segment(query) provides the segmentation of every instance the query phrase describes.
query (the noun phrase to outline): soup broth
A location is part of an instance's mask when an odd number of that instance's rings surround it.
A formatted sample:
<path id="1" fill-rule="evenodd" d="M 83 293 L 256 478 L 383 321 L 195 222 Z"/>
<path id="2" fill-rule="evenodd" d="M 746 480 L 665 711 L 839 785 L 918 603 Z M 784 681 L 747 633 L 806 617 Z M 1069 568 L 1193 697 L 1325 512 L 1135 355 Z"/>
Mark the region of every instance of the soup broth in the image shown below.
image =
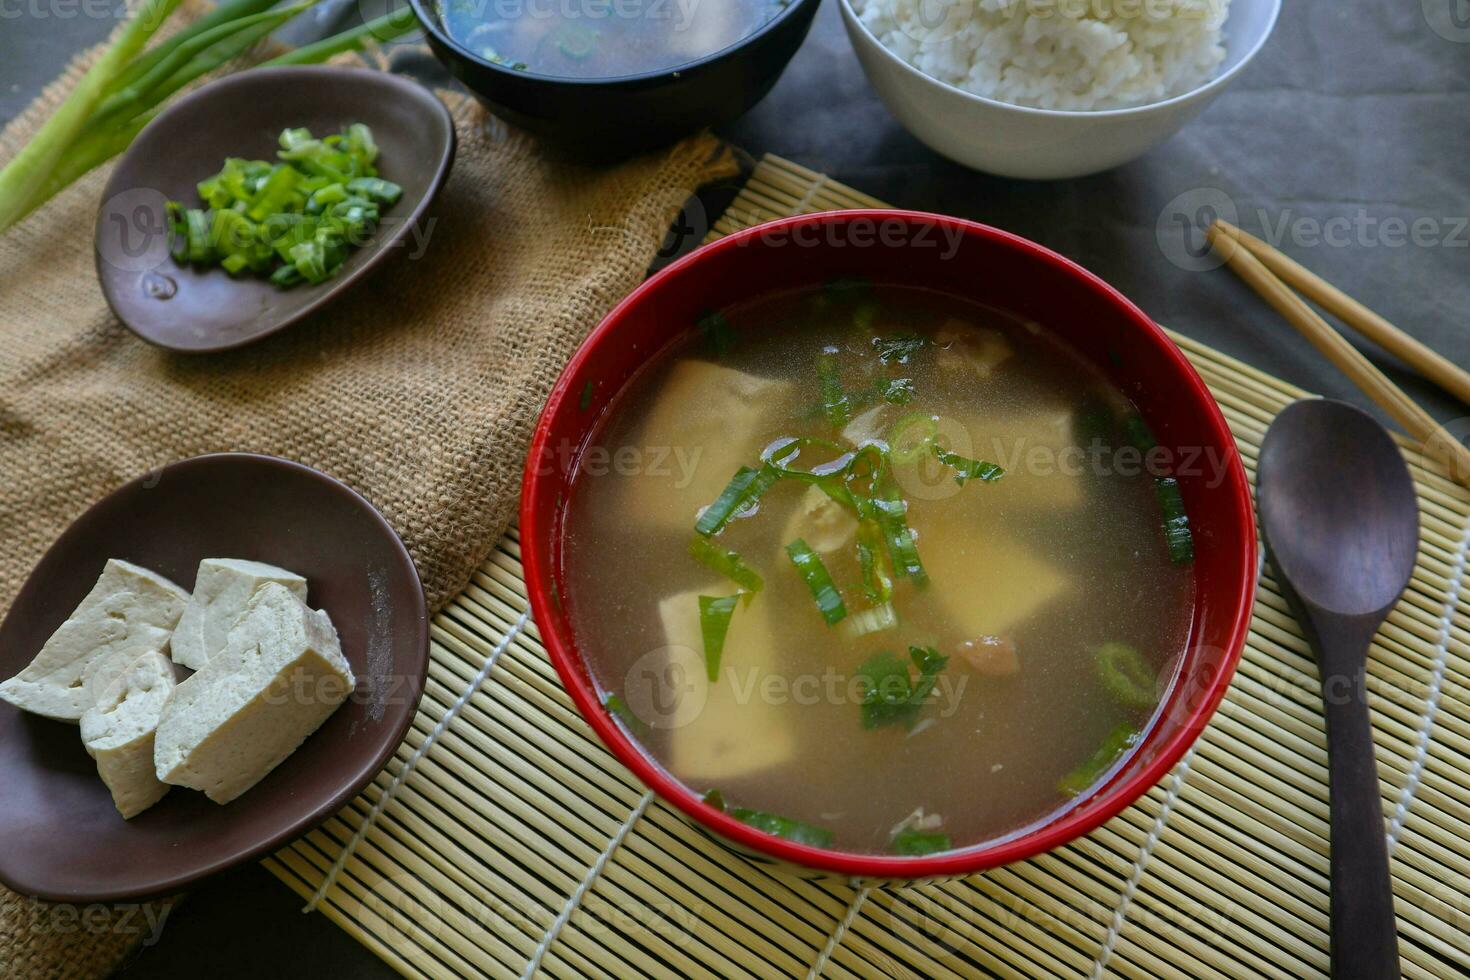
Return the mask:
<path id="1" fill-rule="evenodd" d="M 1193 583 L 1185 517 L 1174 513 L 1174 537 L 1166 537 L 1167 483 L 1120 449 L 1148 435 L 1130 405 L 1102 374 L 1048 331 L 948 295 L 855 282 L 770 297 L 704 318 L 698 331 L 653 359 L 617 398 L 579 458 L 564 524 L 564 603 L 580 648 L 609 706 L 652 758 L 687 786 L 767 832 L 848 851 L 917 854 L 966 846 L 1015 832 L 1061 808 L 1124 760 L 1167 690 L 1193 623 Z M 754 473 L 741 499 L 739 474 Z"/>
<path id="2" fill-rule="evenodd" d="M 440 0 L 439 13 L 444 30 L 462 45 L 487 60 L 536 74 L 580 78 L 613 78 L 672 69 L 712 55 L 750 35 L 786 8 L 786 0 L 593 0 L 550 2 L 534 0 Z"/>

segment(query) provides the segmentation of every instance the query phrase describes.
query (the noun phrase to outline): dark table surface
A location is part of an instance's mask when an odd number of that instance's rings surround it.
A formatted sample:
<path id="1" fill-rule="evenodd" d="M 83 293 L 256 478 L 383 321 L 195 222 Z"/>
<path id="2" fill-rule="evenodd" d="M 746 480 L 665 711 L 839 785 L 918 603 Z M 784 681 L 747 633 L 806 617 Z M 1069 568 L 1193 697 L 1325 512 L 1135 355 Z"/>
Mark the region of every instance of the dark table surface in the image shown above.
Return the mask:
<path id="1" fill-rule="evenodd" d="M 1185 131 L 1143 159 L 1107 174 L 1066 182 L 1026 183 L 978 175 L 938 157 L 902 130 L 871 92 L 849 47 L 832 0 L 827 0 L 808 41 L 770 97 L 725 134 L 751 153 L 775 152 L 899 206 L 951 213 L 991 223 L 1049 246 L 1093 269 L 1166 325 L 1310 390 L 1370 407 L 1361 393 L 1224 269 L 1200 270 L 1188 251 L 1199 247 L 1193 220 L 1212 207 L 1270 241 L 1461 365 L 1470 364 L 1470 19 L 1465 0 L 1384 3 L 1367 0 L 1288 0 L 1272 42 L 1227 92 Z M 160 940 L 144 949 L 123 974 L 140 978 L 202 972 L 213 977 L 390 976 L 391 971 L 320 915 L 301 916 L 299 899 L 259 867 L 248 867 L 199 888 L 171 914 Z M 21 0 L 0 4 L 0 121 L 14 117 L 77 50 L 103 36 L 114 20 L 96 14 L 101 0 Z M 1377 352 L 1369 352 L 1389 375 L 1461 435 L 1470 434 L 1466 410 Z M 424 69 L 407 57 L 404 68 Z"/>

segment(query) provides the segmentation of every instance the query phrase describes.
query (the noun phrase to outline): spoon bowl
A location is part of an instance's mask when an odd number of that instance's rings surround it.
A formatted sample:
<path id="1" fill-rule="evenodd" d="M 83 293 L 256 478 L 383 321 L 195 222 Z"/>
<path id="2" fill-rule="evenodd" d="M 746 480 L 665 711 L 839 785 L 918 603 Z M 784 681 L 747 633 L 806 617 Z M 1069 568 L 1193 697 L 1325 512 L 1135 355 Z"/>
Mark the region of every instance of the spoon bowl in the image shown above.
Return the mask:
<path id="1" fill-rule="evenodd" d="M 1366 659 L 1373 638 L 1412 577 L 1418 545 L 1419 520 L 1415 488 L 1398 446 L 1378 422 L 1353 406 L 1327 399 L 1295 402 L 1277 416 L 1264 439 L 1258 465 L 1257 500 L 1266 543 L 1282 589 L 1318 659 L 1327 731 L 1331 822 L 1331 955 L 1334 980 L 1392 980 L 1400 975 L 1395 916 L 1382 803 L 1367 696 Z"/>
<path id="2" fill-rule="evenodd" d="M 1413 575 L 1418 543 L 1418 514 L 1415 489 L 1399 449 L 1387 431 L 1369 415 L 1346 403 L 1320 399 L 1297 402 L 1283 411 L 1270 428 L 1262 447 L 1259 472 L 1261 522 L 1275 561 L 1303 600 L 1344 615 L 1365 615 L 1392 607 Z"/>

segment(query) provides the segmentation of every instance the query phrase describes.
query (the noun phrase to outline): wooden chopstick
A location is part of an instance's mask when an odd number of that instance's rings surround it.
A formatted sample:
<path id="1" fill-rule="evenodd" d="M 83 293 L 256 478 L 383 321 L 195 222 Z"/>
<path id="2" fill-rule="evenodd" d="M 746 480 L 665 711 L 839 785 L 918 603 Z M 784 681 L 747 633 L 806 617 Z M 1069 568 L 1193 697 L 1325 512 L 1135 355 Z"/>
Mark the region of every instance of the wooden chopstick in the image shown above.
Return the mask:
<path id="1" fill-rule="evenodd" d="M 1470 373 L 1395 326 L 1386 319 L 1262 240 L 1222 220 L 1216 220 L 1215 226 L 1232 237 L 1286 284 L 1386 350 L 1394 354 L 1463 403 L 1470 404 Z"/>
<path id="2" fill-rule="evenodd" d="M 1453 479 L 1470 488 L 1470 451 L 1390 380 L 1300 297 L 1229 233 L 1216 223 L 1207 232 L 1208 239 L 1236 273 L 1393 418 L 1436 459 L 1445 466 Z"/>

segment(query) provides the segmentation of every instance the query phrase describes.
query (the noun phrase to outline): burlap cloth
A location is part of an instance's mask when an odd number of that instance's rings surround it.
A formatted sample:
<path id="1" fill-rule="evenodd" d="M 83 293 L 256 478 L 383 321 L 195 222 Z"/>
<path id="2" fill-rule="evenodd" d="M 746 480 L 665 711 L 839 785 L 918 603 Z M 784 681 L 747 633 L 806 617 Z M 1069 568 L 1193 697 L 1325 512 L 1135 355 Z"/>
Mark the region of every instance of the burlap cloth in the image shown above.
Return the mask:
<path id="1" fill-rule="evenodd" d="M 671 219 L 696 186 L 735 173 L 731 156 L 711 137 L 695 138 L 665 153 L 599 171 L 548 161 L 531 140 L 508 132 L 469 100 L 448 95 L 460 142 L 454 170 L 441 196 L 428 254 L 417 262 L 398 257 L 319 316 L 242 351 L 203 357 L 177 356 L 149 346 L 120 325 L 103 302 L 94 272 L 91 230 L 106 169 L 81 181 L 0 239 L 0 603 L 7 607 L 29 571 L 56 535 L 98 498 L 123 482 L 173 460 L 219 450 L 259 451 L 299 460 L 345 481 L 372 501 L 398 530 L 417 563 L 431 607 L 438 609 L 462 588 L 513 518 L 524 454 L 538 409 L 574 347 L 607 310 L 642 278 Z M 89 918 L 0 889 L 0 977 L 91 978 L 111 971 L 147 930 L 127 911 L 84 910 Z M 59 101 L 88 55 L 0 135 L 0 160 L 8 159 Z"/>

